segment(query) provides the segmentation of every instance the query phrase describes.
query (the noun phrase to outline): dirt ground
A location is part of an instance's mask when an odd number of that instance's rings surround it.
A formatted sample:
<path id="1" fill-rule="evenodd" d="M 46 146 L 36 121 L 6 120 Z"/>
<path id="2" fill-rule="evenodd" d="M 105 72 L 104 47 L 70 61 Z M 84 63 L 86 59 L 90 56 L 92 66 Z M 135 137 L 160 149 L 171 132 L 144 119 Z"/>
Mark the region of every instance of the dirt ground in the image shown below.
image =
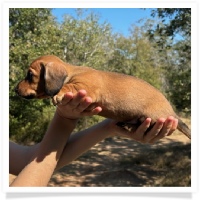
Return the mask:
<path id="1" fill-rule="evenodd" d="M 175 132 L 174 134 L 161 140 L 155 144 L 151 145 L 138 143 L 128 139 L 118 138 L 112 138 L 106 139 L 96 145 L 90 150 L 73 162 L 60 170 L 54 173 L 48 185 L 50 187 L 66 187 L 99 186 L 97 187 L 106 186 L 123 186 L 127 187 L 130 186 L 134 187 L 155 186 L 190 186 L 190 170 L 184 171 L 183 166 L 186 162 L 190 166 L 191 162 L 190 147 L 190 140 L 185 136 L 179 132 Z M 10 175 L 10 183 L 16 177 Z M 177 162 L 181 162 L 178 167 Z M 172 180 L 174 176 L 177 180 Z M 175 176 L 176 173 L 180 180 Z M 180 157 L 181 154 L 184 157 Z"/>

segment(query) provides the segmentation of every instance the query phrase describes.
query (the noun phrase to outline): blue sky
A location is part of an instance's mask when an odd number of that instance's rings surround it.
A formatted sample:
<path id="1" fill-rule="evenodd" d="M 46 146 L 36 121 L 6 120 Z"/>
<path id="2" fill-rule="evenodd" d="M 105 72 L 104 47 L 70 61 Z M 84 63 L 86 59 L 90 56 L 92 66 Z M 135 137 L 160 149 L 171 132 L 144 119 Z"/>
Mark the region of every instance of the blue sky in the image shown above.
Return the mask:
<path id="1" fill-rule="evenodd" d="M 129 28 L 131 27 L 131 24 L 136 24 L 139 19 L 144 18 L 151 18 L 150 13 L 151 15 L 151 9 L 149 8 L 145 9 L 135 8 L 93 8 L 89 10 L 91 10 L 96 11 L 94 12 L 100 15 L 100 22 L 106 21 L 110 23 L 112 27 L 114 32 L 122 33 L 124 36 L 128 36 L 129 32 Z M 75 16 L 75 9 L 71 8 L 57 8 L 52 10 L 53 15 L 57 17 L 58 21 L 62 21 L 62 16 L 65 14 L 69 14 L 73 16 Z"/>

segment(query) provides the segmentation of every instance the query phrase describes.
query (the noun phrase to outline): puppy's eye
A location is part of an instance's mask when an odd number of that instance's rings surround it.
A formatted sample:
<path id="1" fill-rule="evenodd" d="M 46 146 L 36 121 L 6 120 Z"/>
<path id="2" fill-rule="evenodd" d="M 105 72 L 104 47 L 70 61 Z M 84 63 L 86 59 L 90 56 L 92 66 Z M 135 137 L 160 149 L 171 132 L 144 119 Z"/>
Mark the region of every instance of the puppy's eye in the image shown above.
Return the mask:
<path id="1" fill-rule="evenodd" d="M 33 77 L 33 73 L 30 71 L 28 71 L 26 78 L 26 80 L 31 81 L 32 81 Z"/>

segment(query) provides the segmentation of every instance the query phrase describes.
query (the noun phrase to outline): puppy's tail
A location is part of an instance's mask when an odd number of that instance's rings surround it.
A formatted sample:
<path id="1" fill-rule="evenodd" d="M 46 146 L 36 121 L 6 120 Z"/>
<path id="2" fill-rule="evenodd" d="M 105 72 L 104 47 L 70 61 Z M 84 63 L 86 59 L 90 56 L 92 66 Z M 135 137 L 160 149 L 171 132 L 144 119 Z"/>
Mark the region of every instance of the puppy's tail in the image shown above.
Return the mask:
<path id="1" fill-rule="evenodd" d="M 178 125 L 177 129 L 183 133 L 190 139 L 191 139 L 191 131 L 185 123 L 179 118 L 178 119 Z"/>

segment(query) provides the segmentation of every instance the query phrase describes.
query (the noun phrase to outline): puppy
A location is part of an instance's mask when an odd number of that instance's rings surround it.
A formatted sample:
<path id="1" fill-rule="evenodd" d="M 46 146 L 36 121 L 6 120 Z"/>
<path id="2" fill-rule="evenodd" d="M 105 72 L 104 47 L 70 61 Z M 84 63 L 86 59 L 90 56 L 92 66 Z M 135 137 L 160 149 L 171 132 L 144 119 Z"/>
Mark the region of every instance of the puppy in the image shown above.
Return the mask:
<path id="1" fill-rule="evenodd" d="M 98 105 L 102 107 L 102 111 L 98 114 L 101 116 L 119 121 L 122 126 L 130 123 L 135 129 L 148 117 L 152 118 L 152 126 L 158 118 L 162 117 L 166 118 L 169 116 L 173 116 L 178 119 L 178 129 L 189 138 L 191 138 L 191 132 L 187 125 L 181 121 L 181 120 L 173 110 L 172 107 L 164 95 L 151 85 L 140 79 L 135 77 L 113 72 L 107 72 L 93 69 L 88 67 L 76 66 L 71 65 L 64 62 L 55 56 L 48 55 L 40 57 L 31 63 L 26 76 L 25 79 L 20 82 L 15 89 L 18 95 L 27 99 L 39 98 L 37 99 L 52 97 L 54 106 L 55 105 L 61 102 L 66 92 L 76 93 L 79 89 L 85 89 L 87 93 L 93 100 L 93 102 L 89 108 L 90 109 Z"/>

